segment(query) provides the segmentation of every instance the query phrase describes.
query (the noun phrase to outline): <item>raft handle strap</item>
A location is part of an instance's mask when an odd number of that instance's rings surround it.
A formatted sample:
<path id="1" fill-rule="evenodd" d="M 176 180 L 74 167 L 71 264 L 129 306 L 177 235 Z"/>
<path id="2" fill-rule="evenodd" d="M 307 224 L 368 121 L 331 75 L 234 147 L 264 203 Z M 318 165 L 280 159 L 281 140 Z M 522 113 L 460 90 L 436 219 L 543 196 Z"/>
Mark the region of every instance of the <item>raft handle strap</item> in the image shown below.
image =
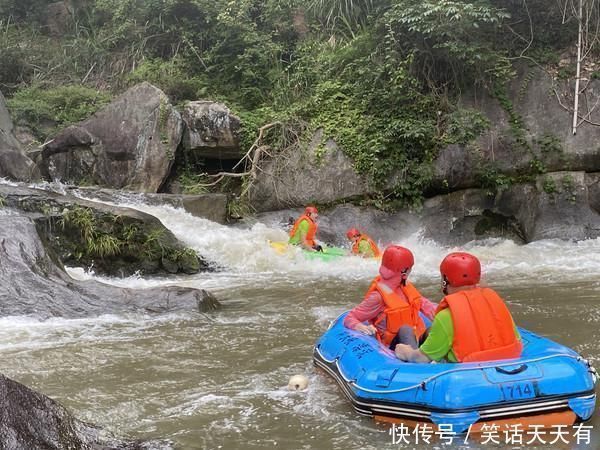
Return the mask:
<path id="1" fill-rule="evenodd" d="M 528 366 L 525 364 L 523 364 L 518 367 L 514 369 L 505 369 L 501 367 L 495 367 L 496 371 L 503 374 L 510 375 L 514 375 L 522 372 L 526 370 Z"/>

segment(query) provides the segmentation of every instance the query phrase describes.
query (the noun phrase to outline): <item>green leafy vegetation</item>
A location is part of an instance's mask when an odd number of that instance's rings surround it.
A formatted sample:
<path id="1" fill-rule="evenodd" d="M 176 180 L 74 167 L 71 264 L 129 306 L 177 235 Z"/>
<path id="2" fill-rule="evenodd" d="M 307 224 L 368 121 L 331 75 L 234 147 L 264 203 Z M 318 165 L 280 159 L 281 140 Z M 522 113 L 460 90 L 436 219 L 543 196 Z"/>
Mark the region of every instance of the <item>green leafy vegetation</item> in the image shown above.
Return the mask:
<path id="1" fill-rule="evenodd" d="M 551 134 L 544 134 L 536 141 L 542 153 L 545 154 L 564 155 L 564 151 L 561 140 L 555 135 Z"/>
<path id="2" fill-rule="evenodd" d="M 529 153 L 533 152 L 530 142 L 527 140 L 523 118 L 518 113 L 508 96 L 506 84 L 495 84 L 492 92 L 493 94 L 509 117 L 509 126 L 516 143 L 521 151 L 525 151 Z"/>
<path id="3" fill-rule="evenodd" d="M 470 109 L 457 109 L 446 116 L 447 123 L 445 133 L 442 137 L 444 143 L 451 144 L 459 144 L 466 145 L 472 142 L 490 127 L 490 122 L 481 112 Z"/>
<path id="4" fill-rule="evenodd" d="M 180 103 L 187 99 L 203 98 L 207 93 L 205 81 L 197 77 L 190 77 L 186 72 L 186 63 L 180 56 L 166 61 L 156 58 L 145 60 L 134 70 L 125 77 L 125 84 L 132 85 L 146 81 L 158 87 L 164 91 L 174 103 Z"/>
<path id="5" fill-rule="evenodd" d="M 138 261 L 145 258 L 147 265 L 160 264 L 169 271 L 176 272 L 180 269 L 193 272 L 199 268 L 199 261 L 196 252 L 192 249 L 184 247 L 174 246 L 172 241 L 168 240 L 163 229 L 159 228 L 146 229 L 140 225 L 132 223 L 125 217 L 104 213 L 96 213 L 91 208 L 76 206 L 65 210 L 59 223 L 64 235 L 68 235 L 69 239 L 63 239 L 63 245 L 70 254 L 65 258 L 86 266 L 101 265 L 103 261 L 112 261 L 112 257 L 118 257 L 126 261 Z"/>
<path id="6" fill-rule="evenodd" d="M 34 85 L 20 90 L 13 95 L 8 101 L 8 106 L 14 118 L 16 123 L 24 123 L 30 125 L 42 141 L 49 133 L 85 119 L 109 102 L 111 97 L 109 93 L 82 86 L 60 86 L 49 88 L 38 85 Z"/>
<path id="7" fill-rule="evenodd" d="M 515 62 L 556 64 L 563 49 L 575 42 L 572 23 L 563 23 L 561 5 L 543 0 L 514 1 L 494 0 L 152 0 L 90 0 L 75 2 L 72 18 L 58 36 L 48 33 L 46 3 L 40 0 L 5 0 L 0 6 L 0 83 L 17 122 L 29 122 L 42 142 L 53 130 L 86 118 L 122 90 L 140 81 L 149 81 L 164 90 L 175 105 L 190 100 L 205 99 L 225 102 L 242 120 L 242 147 L 250 150 L 260 127 L 276 121 L 284 125 L 265 134 L 264 143 L 273 149 L 290 148 L 303 152 L 317 130 L 323 129 L 322 141 L 317 148 L 318 160 L 328 139 L 334 139 L 376 190 L 372 201 L 381 206 L 418 205 L 433 175 L 432 162 L 441 148 L 451 144 L 468 146 L 491 126 L 479 112 L 459 105 L 461 94 L 475 86 L 492 92 L 508 114 L 517 150 L 532 154 L 531 174 L 546 172 L 526 135 L 523 121 L 507 94 L 507 85 L 515 75 Z M 181 183 L 193 190 L 206 183 L 196 182 L 202 164 L 185 158 Z M 512 181 L 492 166 L 480 169 L 483 185 L 501 187 Z M 534 73 L 528 69 L 518 92 L 521 100 Z M 541 152 L 556 145 L 550 138 L 542 138 Z M 161 108 L 161 141 L 168 139 L 162 126 L 165 116 Z M 102 251 L 118 251 L 107 239 Z"/>
<path id="8" fill-rule="evenodd" d="M 551 195 L 556 193 L 558 192 L 558 188 L 555 181 L 552 177 L 547 176 L 542 180 L 542 185 L 544 192 Z"/>
<path id="9" fill-rule="evenodd" d="M 574 77 L 576 72 L 574 67 L 568 66 L 564 66 L 559 68 L 557 72 L 557 76 L 559 79 L 566 80 L 570 79 Z"/>
<path id="10" fill-rule="evenodd" d="M 568 174 L 563 176 L 561 180 L 562 187 L 563 191 L 567 196 L 569 202 L 574 204 L 577 200 L 577 195 L 576 190 L 575 181 L 572 175 Z"/>
<path id="11" fill-rule="evenodd" d="M 545 176 L 542 182 L 542 187 L 545 193 L 549 194 L 553 199 L 555 195 L 559 194 L 569 202 L 575 204 L 577 200 L 577 195 L 575 181 L 571 174 L 567 174 L 562 176 L 559 181 L 550 176 Z"/>
<path id="12" fill-rule="evenodd" d="M 187 194 L 204 194 L 208 192 L 208 188 L 207 186 L 210 182 L 205 175 L 199 174 L 194 174 L 186 171 L 179 176 L 177 180 L 181 187 L 182 193 Z"/>
<path id="13" fill-rule="evenodd" d="M 233 219 L 237 219 L 242 218 L 249 215 L 252 210 L 249 204 L 244 199 L 237 196 L 234 196 L 227 204 L 228 213 L 228 217 Z"/>
<path id="14" fill-rule="evenodd" d="M 488 163 L 481 166 L 477 172 L 478 180 L 482 187 L 488 189 L 491 194 L 502 190 L 510 186 L 516 182 L 515 178 L 511 176 L 508 176 L 500 171 L 494 163 Z"/>

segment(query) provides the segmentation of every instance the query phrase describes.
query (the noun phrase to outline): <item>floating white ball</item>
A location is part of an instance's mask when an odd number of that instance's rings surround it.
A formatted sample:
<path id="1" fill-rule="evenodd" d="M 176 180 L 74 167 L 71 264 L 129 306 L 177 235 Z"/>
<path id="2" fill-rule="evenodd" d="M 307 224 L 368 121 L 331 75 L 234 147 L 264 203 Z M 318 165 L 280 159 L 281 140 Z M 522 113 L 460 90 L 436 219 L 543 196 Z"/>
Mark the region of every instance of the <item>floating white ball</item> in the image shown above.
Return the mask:
<path id="1" fill-rule="evenodd" d="M 305 375 L 299 374 L 298 374 L 291 377 L 288 384 L 288 389 L 297 391 L 299 390 L 303 390 L 307 389 L 308 385 L 308 379 Z"/>

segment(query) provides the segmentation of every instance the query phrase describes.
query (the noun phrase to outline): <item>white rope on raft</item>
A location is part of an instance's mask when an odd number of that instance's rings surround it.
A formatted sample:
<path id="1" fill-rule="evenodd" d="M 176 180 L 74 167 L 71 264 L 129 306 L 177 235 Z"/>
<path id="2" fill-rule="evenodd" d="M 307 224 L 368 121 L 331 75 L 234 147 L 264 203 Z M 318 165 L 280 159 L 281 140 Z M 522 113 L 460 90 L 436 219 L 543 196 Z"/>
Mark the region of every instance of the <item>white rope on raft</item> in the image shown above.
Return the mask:
<path id="1" fill-rule="evenodd" d="M 319 353 L 323 360 L 330 364 L 335 363 L 339 374 L 345 381 L 357 389 L 365 392 L 377 394 L 386 394 L 404 392 L 421 387 L 442 376 L 453 373 L 491 368 L 510 366 L 521 364 L 533 363 L 559 357 L 565 357 L 573 359 L 577 361 L 585 361 L 582 357 L 575 355 L 565 353 L 549 355 L 542 357 L 531 359 L 494 365 L 470 367 L 451 369 L 434 375 L 425 379 L 417 384 L 403 388 L 395 389 L 390 389 L 380 390 L 363 387 L 356 383 L 356 380 L 348 379 L 343 373 L 338 363 L 338 359 L 328 360 L 319 352 Z"/>

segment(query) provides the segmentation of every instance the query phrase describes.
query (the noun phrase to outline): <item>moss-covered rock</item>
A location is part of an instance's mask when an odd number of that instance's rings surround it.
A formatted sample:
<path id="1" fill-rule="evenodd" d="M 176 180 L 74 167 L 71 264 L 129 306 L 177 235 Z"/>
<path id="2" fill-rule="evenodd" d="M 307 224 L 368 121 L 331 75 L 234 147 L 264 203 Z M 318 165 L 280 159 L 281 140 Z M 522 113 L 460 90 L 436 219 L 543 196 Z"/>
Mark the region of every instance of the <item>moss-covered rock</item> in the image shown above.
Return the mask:
<path id="1" fill-rule="evenodd" d="M 62 263 L 73 266 L 93 267 L 95 272 L 109 275 L 126 276 L 135 273 L 149 274 L 172 273 L 183 273 L 190 274 L 209 269 L 207 263 L 200 258 L 195 251 L 182 245 L 168 229 L 155 217 L 139 211 L 92 202 L 67 195 L 62 195 L 40 190 L 2 185 L 0 191 L 5 207 L 18 209 L 33 217 L 41 234 Z"/>

